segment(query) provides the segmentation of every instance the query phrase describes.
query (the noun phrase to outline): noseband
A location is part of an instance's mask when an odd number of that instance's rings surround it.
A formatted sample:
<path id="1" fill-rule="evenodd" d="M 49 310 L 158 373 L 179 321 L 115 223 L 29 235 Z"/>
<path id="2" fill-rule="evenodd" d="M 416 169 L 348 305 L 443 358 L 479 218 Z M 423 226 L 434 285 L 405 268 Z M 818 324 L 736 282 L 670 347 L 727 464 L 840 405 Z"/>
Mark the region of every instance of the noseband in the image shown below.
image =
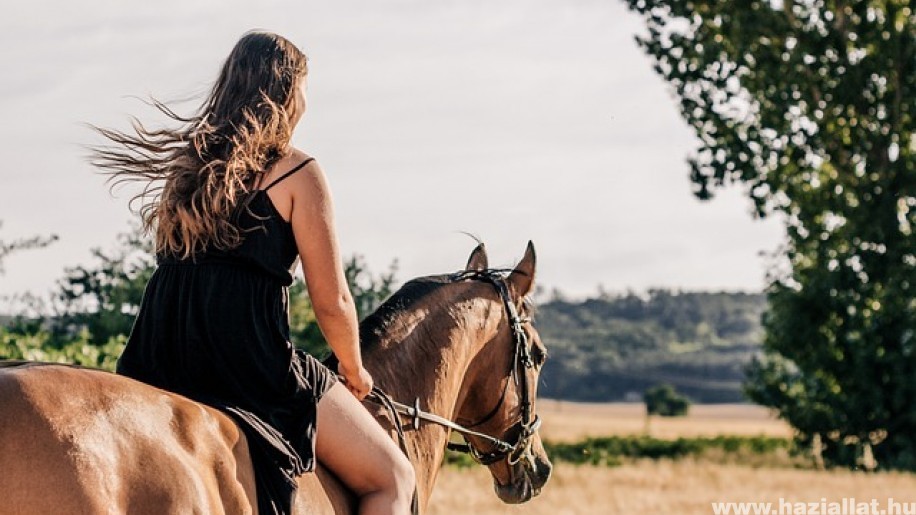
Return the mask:
<path id="1" fill-rule="evenodd" d="M 530 453 L 529 442 L 541 425 L 541 419 L 534 413 L 527 370 L 534 367 L 527 335 L 521 325 L 530 319 L 520 317 L 510 295 L 503 270 L 462 270 L 449 276 L 452 282 L 467 280 L 480 280 L 491 283 L 498 292 L 508 318 L 513 341 L 513 353 L 509 373 L 515 384 L 519 398 L 520 418 L 510 429 L 520 429 L 512 442 L 498 437 L 475 431 L 469 428 L 481 425 L 493 418 L 504 403 L 508 390 L 508 381 L 496 406 L 480 420 L 468 426 L 464 426 L 445 418 L 422 410 L 417 399 L 412 406 L 396 402 L 378 388 L 372 388 L 371 399 L 385 407 L 391 412 L 402 449 L 407 452 L 406 442 L 401 425 L 397 422 L 399 414 L 411 417 L 414 430 L 418 429 L 421 420 L 441 425 L 459 433 L 464 437 L 466 444 L 448 443 L 448 449 L 467 453 L 480 464 L 489 465 L 508 457 L 509 464 L 513 465 L 519 462 L 523 456 Z M 488 451 L 482 451 L 471 444 L 468 436 L 488 442 L 493 448 Z"/>

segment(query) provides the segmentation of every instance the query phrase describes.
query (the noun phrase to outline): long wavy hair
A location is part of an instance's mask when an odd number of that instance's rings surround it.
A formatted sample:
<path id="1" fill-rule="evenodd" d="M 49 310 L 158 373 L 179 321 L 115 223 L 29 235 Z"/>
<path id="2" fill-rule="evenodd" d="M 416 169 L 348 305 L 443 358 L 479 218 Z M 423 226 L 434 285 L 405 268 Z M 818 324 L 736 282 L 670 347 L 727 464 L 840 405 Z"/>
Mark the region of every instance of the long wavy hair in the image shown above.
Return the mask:
<path id="1" fill-rule="evenodd" d="M 244 233 L 234 222 L 260 175 L 289 152 L 297 88 L 307 73 L 307 56 L 281 35 L 251 30 L 239 40 L 226 60 L 214 85 L 198 111 L 190 117 L 182 117 L 157 99 L 149 103 L 179 125 L 175 128 L 149 129 L 133 117 L 131 133 L 91 126 L 113 144 L 90 147 L 90 161 L 108 175 L 112 187 L 125 182 L 140 181 L 143 190 L 131 199 L 131 208 L 139 212 L 145 230 L 155 235 L 155 252 L 185 258 L 209 248 L 230 249 L 240 245 Z"/>

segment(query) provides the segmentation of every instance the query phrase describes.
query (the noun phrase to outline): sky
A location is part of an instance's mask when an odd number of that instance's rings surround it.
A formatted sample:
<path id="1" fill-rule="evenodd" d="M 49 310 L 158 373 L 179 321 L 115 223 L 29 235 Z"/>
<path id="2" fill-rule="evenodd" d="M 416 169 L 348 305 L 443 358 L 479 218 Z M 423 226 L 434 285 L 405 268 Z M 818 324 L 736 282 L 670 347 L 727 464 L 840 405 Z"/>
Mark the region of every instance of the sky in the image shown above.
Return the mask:
<path id="1" fill-rule="evenodd" d="M 616 0 L 409 0 L 263 1 L 210 0 L 149 2 L 101 0 L 72 2 L 37 0 L 6 4 L 0 24 L 0 222 L 0 240 L 55 233 L 60 239 L 45 249 L 18 252 L 4 261 L 0 295 L 50 292 L 67 267 L 93 264 L 90 248 L 112 249 L 136 217 L 128 210 L 129 188 L 110 192 L 103 178 L 86 162 L 84 145 L 101 142 L 85 124 L 125 129 L 131 114 L 154 126 L 166 122 L 137 99 L 152 96 L 165 101 L 193 100 L 175 104 L 179 112 L 190 113 L 211 84 L 234 43 L 249 28 L 277 31 L 302 48 L 309 57 L 308 110 L 294 137 L 294 144 L 319 160 L 329 179 L 342 255 L 361 254 L 372 272 L 384 272 L 396 259 L 398 280 L 462 269 L 476 243 L 465 232 L 485 241 L 492 266 L 513 267 L 531 239 L 537 250 L 536 282 L 546 290 L 558 289 L 571 297 L 656 288 L 695 290 L 761 291 L 768 261 L 761 253 L 774 251 L 784 232 L 779 218 L 754 219 L 751 202 L 740 184 L 720 191 L 712 201 L 701 202 L 692 195 L 686 161 L 697 141 L 678 113 L 677 101 L 633 39 L 643 28 L 640 19 Z"/>

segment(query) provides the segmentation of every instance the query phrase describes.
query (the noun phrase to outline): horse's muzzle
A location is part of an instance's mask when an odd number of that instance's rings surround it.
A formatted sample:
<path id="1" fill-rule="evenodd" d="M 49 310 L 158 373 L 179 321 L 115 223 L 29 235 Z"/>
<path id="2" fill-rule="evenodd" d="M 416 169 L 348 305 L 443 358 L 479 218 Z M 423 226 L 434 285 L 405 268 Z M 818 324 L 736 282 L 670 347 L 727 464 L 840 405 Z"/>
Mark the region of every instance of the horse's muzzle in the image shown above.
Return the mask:
<path id="1" fill-rule="evenodd" d="M 511 481 L 507 484 L 503 485 L 494 480 L 494 486 L 497 496 L 504 502 L 508 504 L 520 504 L 528 501 L 539 494 L 551 475 L 552 466 L 546 455 L 533 453 L 528 450 L 517 463 L 511 466 Z"/>

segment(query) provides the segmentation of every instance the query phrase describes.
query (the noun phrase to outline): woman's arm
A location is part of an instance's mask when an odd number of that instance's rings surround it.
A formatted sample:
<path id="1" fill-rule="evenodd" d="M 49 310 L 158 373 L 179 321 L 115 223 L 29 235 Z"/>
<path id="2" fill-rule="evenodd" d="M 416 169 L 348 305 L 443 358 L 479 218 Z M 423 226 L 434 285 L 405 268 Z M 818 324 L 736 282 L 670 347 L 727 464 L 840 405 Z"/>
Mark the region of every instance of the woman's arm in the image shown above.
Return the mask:
<path id="1" fill-rule="evenodd" d="M 287 181 L 292 200 L 292 206 L 290 220 L 301 260 L 309 294 L 319 327 L 340 362 L 339 371 L 344 377 L 348 387 L 361 400 L 372 388 L 372 379 L 363 367 L 359 346 L 358 319 L 354 303 L 342 265 L 334 223 L 333 202 L 324 172 L 316 161 L 311 161 L 300 171 L 292 175 Z"/>

